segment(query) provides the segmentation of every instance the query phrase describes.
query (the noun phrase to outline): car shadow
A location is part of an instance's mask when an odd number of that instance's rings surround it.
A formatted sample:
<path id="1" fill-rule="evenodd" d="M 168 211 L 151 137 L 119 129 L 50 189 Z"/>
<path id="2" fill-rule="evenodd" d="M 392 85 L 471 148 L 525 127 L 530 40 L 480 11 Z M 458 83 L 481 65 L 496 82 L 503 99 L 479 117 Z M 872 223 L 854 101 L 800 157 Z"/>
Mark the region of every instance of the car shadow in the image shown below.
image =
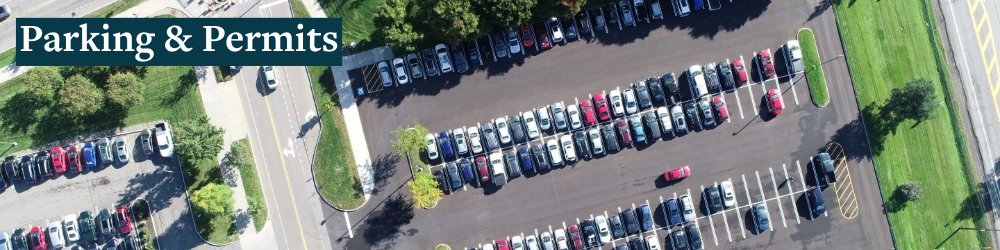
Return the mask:
<path id="1" fill-rule="evenodd" d="M 744 224 L 745 230 L 749 231 L 754 235 L 758 235 L 762 232 L 758 232 L 756 228 L 752 211 L 752 206 L 748 206 L 746 211 L 744 213 Z"/>

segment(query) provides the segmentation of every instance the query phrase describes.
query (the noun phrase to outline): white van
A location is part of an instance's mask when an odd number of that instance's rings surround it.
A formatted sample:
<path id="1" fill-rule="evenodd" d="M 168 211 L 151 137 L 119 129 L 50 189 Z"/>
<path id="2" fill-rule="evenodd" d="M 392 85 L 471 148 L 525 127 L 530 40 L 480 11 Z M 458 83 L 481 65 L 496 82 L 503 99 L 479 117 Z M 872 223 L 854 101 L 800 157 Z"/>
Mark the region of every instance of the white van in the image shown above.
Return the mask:
<path id="1" fill-rule="evenodd" d="M 705 75 L 702 71 L 702 65 L 692 65 L 689 69 L 688 73 L 688 77 L 692 92 L 692 97 L 696 99 L 708 95 L 708 91 L 706 85 Z"/>
<path id="2" fill-rule="evenodd" d="M 498 186 L 502 186 L 507 183 L 507 179 L 506 168 L 503 161 L 502 154 L 499 152 L 495 152 L 489 155 L 489 159 L 491 167 L 492 165 L 493 175 L 493 183 Z"/>

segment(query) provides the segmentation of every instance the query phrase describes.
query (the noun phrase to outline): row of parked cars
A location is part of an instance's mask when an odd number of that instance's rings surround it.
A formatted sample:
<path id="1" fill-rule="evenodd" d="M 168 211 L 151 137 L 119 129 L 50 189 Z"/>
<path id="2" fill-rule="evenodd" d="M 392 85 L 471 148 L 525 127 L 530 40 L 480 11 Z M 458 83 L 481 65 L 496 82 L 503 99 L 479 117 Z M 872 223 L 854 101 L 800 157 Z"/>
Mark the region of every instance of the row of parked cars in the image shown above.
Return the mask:
<path id="1" fill-rule="evenodd" d="M 105 250 L 123 249 L 128 250 L 143 250 L 141 238 L 131 234 L 133 227 L 133 219 L 130 208 L 122 206 L 113 211 L 108 208 L 101 209 L 95 216 L 91 211 L 84 211 L 78 214 L 71 214 L 64 216 L 63 220 L 51 222 L 44 226 L 34 226 L 27 230 L 18 227 L 11 233 L 4 232 L 0 233 L 0 250 L 33 250 L 58 249 L 76 244 L 85 249 L 101 249 L 97 242 L 103 241 Z M 122 242 L 116 239 L 123 238 Z"/>
<path id="2" fill-rule="evenodd" d="M 15 180 L 23 180 L 29 183 L 36 183 L 44 177 L 51 178 L 68 172 L 76 174 L 82 173 L 86 169 L 94 169 L 104 167 L 115 163 L 124 164 L 130 161 L 131 152 L 124 136 L 118 136 L 113 138 L 101 138 L 95 141 L 85 142 L 82 147 L 78 145 L 56 146 L 49 150 L 43 150 L 33 154 L 24 155 L 19 158 L 12 155 L 6 157 L 0 166 L 0 188 L 6 188 L 13 185 Z M 139 136 L 140 145 L 146 155 L 153 155 L 155 151 L 159 151 L 160 156 L 171 157 L 173 152 L 172 140 L 169 130 L 169 125 L 160 122 L 152 131 L 148 129 L 141 132 Z M 156 141 L 154 146 L 154 132 Z"/>

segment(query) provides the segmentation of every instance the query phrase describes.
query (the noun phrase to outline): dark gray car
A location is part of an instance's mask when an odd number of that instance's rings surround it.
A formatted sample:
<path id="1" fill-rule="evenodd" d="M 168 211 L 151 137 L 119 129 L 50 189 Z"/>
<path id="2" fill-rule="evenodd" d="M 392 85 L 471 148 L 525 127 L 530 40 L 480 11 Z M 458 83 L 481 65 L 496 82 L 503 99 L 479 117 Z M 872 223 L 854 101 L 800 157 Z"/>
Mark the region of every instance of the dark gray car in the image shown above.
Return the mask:
<path id="1" fill-rule="evenodd" d="M 496 132 L 491 124 L 493 122 L 486 122 L 481 127 L 482 135 L 485 139 L 486 145 L 486 151 L 489 152 L 499 148 L 499 143 L 497 137 Z"/>
<path id="2" fill-rule="evenodd" d="M 508 50 L 505 36 L 502 32 L 498 32 L 491 35 L 496 57 L 501 58 L 507 57 Z"/>
<path id="3" fill-rule="evenodd" d="M 665 90 L 666 98 L 668 105 L 673 105 L 677 103 L 680 99 L 679 95 L 679 91 L 675 76 L 673 73 L 664 73 L 660 78 L 660 82 Z"/>
<path id="4" fill-rule="evenodd" d="M 458 168 L 455 162 L 449 162 L 446 167 L 447 175 L 449 179 L 451 185 L 451 189 L 454 190 L 460 188 L 462 185 L 462 179 L 459 174 Z"/>
<path id="5" fill-rule="evenodd" d="M 638 105 L 640 110 L 644 110 L 652 107 L 652 101 L 647 87 L 644 81 L 640 80 L 633 84 L 633 88 L 636 93 L 638 101 Z"/>
<path id="6" fill-rule="evenodd" d="M 652 141 L 658 140 L 661 136 L 660 132 L 660 128 L 658 119 L 652 112 L 648 112 L 643 115 L 643 121 L 649 130 L 649 136 Z"/>
<path id="7" fill-rule="evenodd" d="M 433 50 L 429 49 L 424 49 L 426 50 L 421 51 L 421 55 L 424 61 L 424 68 L 426 71 L 427 76 L 434 76 L 438 75 L 437 63 L 437 57 Z"/>
<path id="8" fill-rule="evenodd" d="M 705 65 L 703 69 L 705 74 L 708 81 L 709 88 L 714 89 L 721 92 L 721 86 L 718 74 L 714 63 L 710 63 Z"/>
<path id="9" fill-rule="evenodd" d="M 697 109 L 694 103 L 684 103 L 684 110 L 689 120 L 688 124 L 690 127 L 699 131 L 703 129 L 702 124 L 699 118 Z"/>
<path id="10" fill-rule="evenodd" d="M 524 131 L 524 125 L 519 115 L 512 115 L 508 117 L 507 123 L 509 123 L 509 127 L 511 131 L 513 140 L 516 143 L 523 143 L 527 141 L 527 137 Z"/>
<path id="11" fill-rule="evenodd" d="M 466 58 L 465 53 L 462 53 L 463 49 L 461 43 L 456 45 L 450 45 L 451 47 L 450 51 L 453 51 L 455 67 L 459 73 L 465 73 L 469 68 L 469 64 Z"/>
<path id="12" fill-rule="evenodd" d="M 664 103 L 665 97 L 665 93 L 658 77 L 654 76 L 650 76 L 646 81 L 646 85 L 649 90 L 653 102 L 658 104 L 665 105 Z"/>
<path id="13" fill-rule="evenodd" d="M 724 209 L 723 201 L 722 201 L 720 193 L 717 186 L 712 185 L 707 188 L 705 192 L 707 197 L 710 202 L 709 203 L 710 212 L 714 214 Z"/>
<path id="14" fill-rule="evenodd" d="M 411 74 L 414 78 L 422 78 L 424 77 L 419 56 L 415 53 L 411 53 L 406 56 L 406 61 L 409 66 Z"/>
<path id="15" fill-rule="evenodd" d="M 549 165 L 546 156 L 546 152 L 543 145 L 540 143 L 531 145 L 531 149 L 533 158 L 535 162 L 537 169 L 549 169 Z"/>
<path id="16" fill-rule="evenodd" d="M 521 167 L 520 169 L 517 153 L 514 149 L 509 151 L 505 152 L 504 160 L 506 161 L 506 165 L 510 178 L 515 178 L 521 176 Z"/>
<path id="17" fill-rule="evenodd" d="M 719 66 L 719 71 L 722 77 L 722 81 L 725 87 L 731 89 L 734 87 L 735 83 L 733 72 L 729 63 L 724 61 L 718 64 Z"/>
<path id="18" fill-rule="evenodd" d="M 698 103 L 698 106 L 702 114 L 704 121 L 704 125 L 707 126 L 714 126 L 716 125 L 713 112 L 711 106 L 708 101 L 702 101 Z"/>
<path id="19" fill-rule="evenodd" d="M 618 145 L 618 140 L 614 130 L 613 125 L 609 124 L 601 127 L 602 133 L 604 134 L 605 138 L 604 142 L 606 142 L 607 146 L 609 152 L 619 152 L 621 148 L 619 144 Z"/>
<path id="20" fill-rule="evenodd" d="M 578 152 L 581 157 L 587 159 L 591 159 L 593 156 L 589 146 L 588 139 L 584 131 L 576 131 L 573 136 L 576 146 Z"/>

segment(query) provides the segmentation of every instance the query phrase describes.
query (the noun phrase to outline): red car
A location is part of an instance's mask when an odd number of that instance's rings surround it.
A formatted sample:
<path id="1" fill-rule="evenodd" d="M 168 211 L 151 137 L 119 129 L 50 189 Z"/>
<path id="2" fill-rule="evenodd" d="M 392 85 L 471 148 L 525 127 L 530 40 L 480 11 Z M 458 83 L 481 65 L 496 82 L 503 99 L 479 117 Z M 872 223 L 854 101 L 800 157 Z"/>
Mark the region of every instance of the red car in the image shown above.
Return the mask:
<path id="1" fill-rule="evenodd" d="M 83 166 L 81 163 L 80 155 L 77 147 L 73 144 L 66 153 L 67 160 L 66 165 L 68 166 L 69 170 L 75 173 L 82 173 Z"/>
<path id="2" fill-rule="evenodd" d="M 598 118 L 602 123 L 611 119 L 609 108 L 606 100 L 603 94 L 599 93 L 594 96 L 594 103 L 596 104 L 598 112 Z"/>
<path id="3" fill-rule="evenodd" d="M 770 89 L 767 94 L 767 100 L 769 109 L 772 114 L 777 115 L 781 114 L 783 110 L 783 105 L 780 98 L 780 94 L 777 89 Z"/>
<path id="4" fill-rule="evenodd" d="M 682 179 L 687 177 L 691 175 L 690 169 L 687 165 L 683 167 L 671 170 L 669 170 L 664 173 L 664 177 L 666 181 L 673 181 Z"/>
<path id="5" fill-rule="evenodd" d="M 621 120 L 616 123 L 616 129 L 617 129 L 623 144 L 627 145 L 629 147 L 633 146 L 632 141 L 632 140 L 627 122 L 625 120 Z"/>
<path id="6" fill-rule="evenodd" d="M 486 158 L 484 156 L 480 156 L 475 159 L 475 163 L 479 170 L 480 178 L 481 182 L 489 182 L 491 174 L 490 173 Z"/>
<path id="7" fill-rule="evenodd" d="M 496 241 L 496 245 L 498 250 L 509 250 L 509 248 L 508 243 L 506 239 L 500 239 Z"/>
<path id="8" fill-rule="evenodd" d="M 55 146 L 51 151 L 52 154 L 51 159 L 53 167 L 55 173 L 60 174 L 65 173 L 67 169 L 66 164 L 66 156 L 61 146 Z"/>
<path id="9" fill-rule="evenodd" d="M 719 123 L 716 124 L 721 124 L 722 121 L 725 121 L 729 119 L 728 115 L 728 111 L 726 105 L 722 99 L 721 97 L 718 96 L 714 97 L 712 101 L 712 105 L 715 109 Z"/>
<path id="10" fill-rule="evenodd" d="M 772 58 L 771 57 L 770 52 L 767 50 L 763 50 L 759 55 L 760 59 L 763 64 L 763 68 L 764 78 L 767 79 L 771 78 L 775 75 L 775 71 Z"/>
<path id="11" fill-rule="evenodd" d="M 526 47 L 530 47 L 534 45 L 534 41 L 530 26 L 528 23 L 524 23 L 520 25 L 520 30 L 521 30 L 523 46 Z"/>
<path id="12" fill-rule="evenodd" d="M 120 207 L 116 209 L 115 219 L 118 224 L 118 230 L 120 234 L 124 235 L 128 235 L 132 230 L 132 226 L 131 217 L 126 207 Z"/>
<path id="13" fill-rule="evenodd" d="M 545 27 L 543 23 L 536 23 L 534 29 L 535 27 L 535 33 L 539 41 L 539 45 L 540 49 L 547 49 L 551 47 L 551 43 L 548 35 L 548 31 Z"/>
<path id="14" fill-rule="evenodd" d="M 43 250 L 47 249 L 47 243 L 45 234 L 41 227 L 35 226 L 30 230 L 29 237 L 29 242 L 32 247 L 32 249 L 37 250 Z"/>
<path id="15" fill-rule="evenodd" d="M 737 87 L 738 87 L 748 82 L 748 78 L 747 73 L 742 61 L 740 60 L 736 60 L 732 62 L 734 68 L 736 72 L 737 79 L 736 80 Z"/>
<path id="16" fill-rule="evenodd" d="M 581 101 L 580 106 L 583 112 L 584 116 L 584 122 L 585 126 L 591 126 L 597 123 L 596 115 L 595 114 L 594 109 L 589 100 L 585 100 Z"/>
<path id="17" fill-rule="evenodd" d="M 582 235 L 578 226 L 574 224 L 570 226 L 568 230 L 570 237 L 572 243 L 574 247 L 573 249 L 584 249 L 584 243 L 583 245 Z"/>

